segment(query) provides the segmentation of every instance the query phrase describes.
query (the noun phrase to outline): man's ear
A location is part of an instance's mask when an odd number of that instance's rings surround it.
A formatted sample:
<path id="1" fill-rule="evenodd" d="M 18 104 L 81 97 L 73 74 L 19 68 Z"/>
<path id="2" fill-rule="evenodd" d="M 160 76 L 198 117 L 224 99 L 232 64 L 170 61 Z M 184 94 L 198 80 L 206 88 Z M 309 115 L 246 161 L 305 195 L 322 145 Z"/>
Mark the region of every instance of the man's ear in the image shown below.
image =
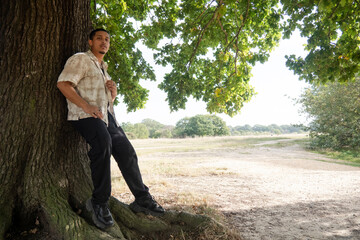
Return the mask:
<path id="1" fill-rule="evenodd" d="M 90 38 L 88 41 L 90 48 L 91 46 L 92 48 L 93 42 Z"/>

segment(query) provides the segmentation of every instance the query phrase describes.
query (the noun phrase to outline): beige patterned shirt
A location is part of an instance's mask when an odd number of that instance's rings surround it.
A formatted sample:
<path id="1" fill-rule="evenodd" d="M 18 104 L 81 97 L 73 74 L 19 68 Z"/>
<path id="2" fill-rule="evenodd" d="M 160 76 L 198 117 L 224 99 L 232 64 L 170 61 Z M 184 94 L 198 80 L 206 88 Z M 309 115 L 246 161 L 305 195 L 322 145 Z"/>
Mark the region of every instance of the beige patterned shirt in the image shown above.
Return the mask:
<path id="1" fill-rule="evenodd" d="M 111 78 L 107 72 L 107 64 L 104 62 L 99 63 L 99 62 L 95 55 L 90 51 L 78 53 L 70 57 L 67 61 L 62 72 L 58 78 L 58 82 L 71 82 L 77 93 L 87 102 L 91 105 L 98 106 L 104 117 L 104 122 L 108 125 L 108 116 L 107 111 L 109 110 L 111 114 L 115 117 L 113 109 L 111 94 L 105 84 L 107 80 L 111 80 Z M 68 111 L 68 120 L 77 120 L 92 117 L 91 115 L 83 111 L 84 110 L 67 99 Z"/>

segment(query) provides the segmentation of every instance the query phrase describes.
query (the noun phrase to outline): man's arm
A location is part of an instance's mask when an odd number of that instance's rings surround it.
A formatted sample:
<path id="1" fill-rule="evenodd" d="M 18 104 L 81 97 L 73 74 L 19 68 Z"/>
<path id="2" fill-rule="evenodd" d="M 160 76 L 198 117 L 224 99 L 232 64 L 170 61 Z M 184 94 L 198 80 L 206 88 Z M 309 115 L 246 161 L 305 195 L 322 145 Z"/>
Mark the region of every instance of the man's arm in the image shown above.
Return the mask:
<path id="1" fill-rule="evenodd" d="M 59 82 L 58 81 L 57 86 L 64 96 L 70 101 L 76 105 L 81 108 L 87 113 L 91 115 L 95 118 L 98 118 L 103 119 L 103 115 L 99 108 L 99 107 L 88 104 L 76 91 L 73 86 L 71 82 Z"/>

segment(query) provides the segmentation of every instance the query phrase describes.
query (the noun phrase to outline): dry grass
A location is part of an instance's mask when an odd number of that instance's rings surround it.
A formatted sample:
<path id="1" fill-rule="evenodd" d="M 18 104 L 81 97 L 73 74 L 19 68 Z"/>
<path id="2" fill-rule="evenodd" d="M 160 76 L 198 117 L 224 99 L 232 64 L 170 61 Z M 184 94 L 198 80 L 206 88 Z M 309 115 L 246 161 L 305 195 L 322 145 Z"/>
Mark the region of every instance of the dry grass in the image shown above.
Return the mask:
<path id="1" fill-rule="evenodd" d="M 226 166 L 221 165 L 221 151 L 240 151 L 244 154 L 246 154 L 247 149 L 259 144 L 272 144 L 273 141 L 302 138 L 298 135 L 292 136 L 257 136 L 235 137 L 214 137 L 179 139 L 161 139 L 131 140 L 137 152 L 139 159 L 139 164 L 145 184 L 150 187 L 150 191 L 155 197 L 157 201 L 167 209 L 183 210 L 192 213 L 201 214 L 205 214 L 222 223 L 226 222 L 225 217 L 212 203 L 214 198 L 213 194 L 199 191 L 192 191 L 186 187 L 186 182 L 190 182 L 194 184 L 207 178 L 217 178 L 222 177 L 235 178 L 239 173 Z M 113 195 L 125 203 L 129 203 L 134 200 L 114 160 L 112 163 L 112 173 Z M 238 235 L 235 230 L 229 230 L 228 237 L 202 238 L 205 239 L 238 239 Z"/>
<path id="2" fill-rule="evenodd" d="M 170 181 L 168 179 L 187 178 L 194 178 L 202 176 L 235 176 L 239 174 L 226 167 L 216 165 L 216 162 L 210 166 L 206 164 L 209 160 L 209 154 L 214 159 L 222 157 L 217 155 L 217 150 L 226 151 L 232 151 L 240 148 L 245 149 L 258 144 L 266 144 L 276 140 L 301 138 L 301 135 L 292 135 L 270 136 L 267 135 L 263 136 L 247 136 L 225 137 L 208 137 L 180 139 L 140 139 L 131 141 L 137 152 L 140 167 L 145 183 L 151 187 L 151 192 L 156 196 L 163 196 L 158 200 L 173 204 L 166 204 L 170 206 L 184 205 L 185 198 L 187 197 L 186 205 L 204 205 L 204 195 L 197 193 L 192 193 L 176 191 L 176 186 L 182 183 Z M 125 202 L 131 202 L 133 198 L 124 181 L 115 161 L 113 159 L 112 166 L 112 173 L 113 195 L 117 196 Z"/>

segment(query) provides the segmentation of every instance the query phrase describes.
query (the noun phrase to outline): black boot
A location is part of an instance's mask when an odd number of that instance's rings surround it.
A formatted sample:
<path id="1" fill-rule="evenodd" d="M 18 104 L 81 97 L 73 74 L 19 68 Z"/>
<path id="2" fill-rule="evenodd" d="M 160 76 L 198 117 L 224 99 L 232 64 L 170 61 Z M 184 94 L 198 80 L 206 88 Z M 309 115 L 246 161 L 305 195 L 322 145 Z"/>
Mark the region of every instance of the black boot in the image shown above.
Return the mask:
<path id="1" fill-rule="evenodd" d="M 136 213 L 142 212 L 146 214 L 149 214 L 155 216 L 159 216 L 163 215 L 165 211 L 163 207 L 158 204 L 153 198 L 151 195 L 149 195 L 144 197 L 138 198 L 132 203 L 129 206 L 132 211 Z"/>
<path id="2" fill-rule="evenodd" d="M 86 207 L 88 211 L 92 213 L 92 219 L 95 225 L 99 228 L 103 230 L 114 225 L 114 221 L 107 204 L 94 204 L 92 200 L 93 199 L 88 199 L 86 203 Z"/>

